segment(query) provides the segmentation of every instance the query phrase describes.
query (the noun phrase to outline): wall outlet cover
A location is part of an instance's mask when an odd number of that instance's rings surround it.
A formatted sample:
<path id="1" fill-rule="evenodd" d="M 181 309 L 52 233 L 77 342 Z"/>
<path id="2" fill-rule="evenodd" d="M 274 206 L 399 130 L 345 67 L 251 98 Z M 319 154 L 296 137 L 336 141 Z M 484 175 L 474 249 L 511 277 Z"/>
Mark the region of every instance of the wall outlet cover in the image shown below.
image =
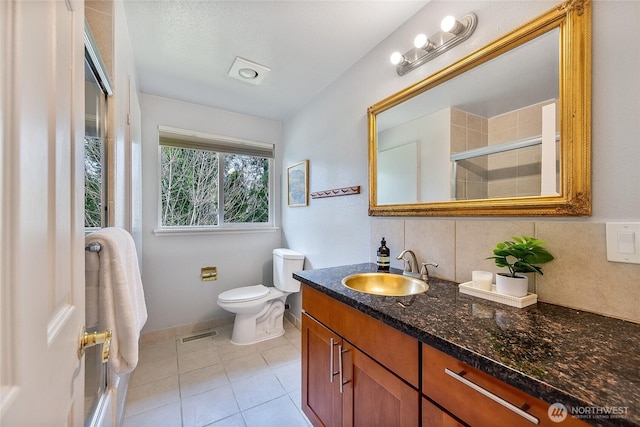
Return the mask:
<path id="1" fill-rule="evenodd" d="M 606 227 L 607 260 L 612 262 L 633 263 L 640 264 L 640 222 L 607 222 Z"/>

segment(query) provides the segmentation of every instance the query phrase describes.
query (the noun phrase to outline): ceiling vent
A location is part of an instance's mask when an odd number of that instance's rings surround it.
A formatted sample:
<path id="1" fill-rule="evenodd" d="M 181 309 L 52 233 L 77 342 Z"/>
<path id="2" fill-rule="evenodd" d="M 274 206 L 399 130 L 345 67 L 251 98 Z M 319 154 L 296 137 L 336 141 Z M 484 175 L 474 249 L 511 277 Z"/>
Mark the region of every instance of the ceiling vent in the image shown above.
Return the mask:
<path id="1" fill-rule="evenodd" d="M 236 57 L 228 73 L 229 76 L 238 80 L 255 85 L 260 85 L 266 76 L 270 72 L 270 68 L 239 57 Z"/>

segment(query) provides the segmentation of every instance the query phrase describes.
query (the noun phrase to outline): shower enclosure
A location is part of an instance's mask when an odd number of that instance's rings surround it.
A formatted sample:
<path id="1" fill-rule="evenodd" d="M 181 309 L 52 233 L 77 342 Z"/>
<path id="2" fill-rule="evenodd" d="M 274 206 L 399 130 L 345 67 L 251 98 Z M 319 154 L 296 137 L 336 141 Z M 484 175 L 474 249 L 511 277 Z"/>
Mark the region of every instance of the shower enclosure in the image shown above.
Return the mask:
<path id="1" fill-rule="evenodd" d="M 110 81 L 101 58 L 87 24 L 85 23 L 85 134 L 84 138 L 85 158 L 85 229 L 86 233 L 99 229 L 107 224 L 105 205 L 106 193 L 106 181 L 105 177 L 107 129 L 107 97 L 112 94 Z M 85 349 L 85 405 L 85 426 L 110 425 L 108 409 L 113 403 L 109 402 L 109 386 L 114 387 L 107 371 L 107 364 L 102 362 L 102 346 L 95 346 Z M 85 309 L 85 319 L 86 331 L 90 333 L 105 329 L 99 323 L 97 286 L 86 286 L 90 282 L 86 276 Z M 100 250 L 100 245 L 86 248 L 87 256 L 93 255 Z"/>

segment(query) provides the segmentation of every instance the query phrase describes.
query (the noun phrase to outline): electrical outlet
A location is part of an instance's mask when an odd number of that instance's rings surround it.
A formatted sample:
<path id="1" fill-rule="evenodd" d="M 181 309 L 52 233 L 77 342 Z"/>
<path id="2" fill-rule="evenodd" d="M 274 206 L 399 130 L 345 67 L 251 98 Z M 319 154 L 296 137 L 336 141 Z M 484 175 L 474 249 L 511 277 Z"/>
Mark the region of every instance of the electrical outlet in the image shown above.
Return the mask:
<path id="1" fill-rule="evenodd" d="M 213 266 L 208 266 L 210 267 L 205 267 L 201 268 L 201 281 L 215 281 L 217 278 L 217 267 Z"/>

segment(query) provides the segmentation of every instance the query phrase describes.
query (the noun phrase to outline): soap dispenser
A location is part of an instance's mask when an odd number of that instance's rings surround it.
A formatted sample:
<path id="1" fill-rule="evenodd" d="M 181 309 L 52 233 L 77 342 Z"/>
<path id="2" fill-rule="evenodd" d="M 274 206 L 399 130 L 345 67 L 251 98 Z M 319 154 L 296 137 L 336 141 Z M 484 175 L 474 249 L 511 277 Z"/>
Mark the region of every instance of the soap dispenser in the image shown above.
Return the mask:
<path id="1" fill-rule="evenodd" d="M 387 248 L 384 236 L 381 241 L 381 245 L 377 251 L 377 261 L 378 271 L 388 272 L 390 267 L 390 250 Z"/>

